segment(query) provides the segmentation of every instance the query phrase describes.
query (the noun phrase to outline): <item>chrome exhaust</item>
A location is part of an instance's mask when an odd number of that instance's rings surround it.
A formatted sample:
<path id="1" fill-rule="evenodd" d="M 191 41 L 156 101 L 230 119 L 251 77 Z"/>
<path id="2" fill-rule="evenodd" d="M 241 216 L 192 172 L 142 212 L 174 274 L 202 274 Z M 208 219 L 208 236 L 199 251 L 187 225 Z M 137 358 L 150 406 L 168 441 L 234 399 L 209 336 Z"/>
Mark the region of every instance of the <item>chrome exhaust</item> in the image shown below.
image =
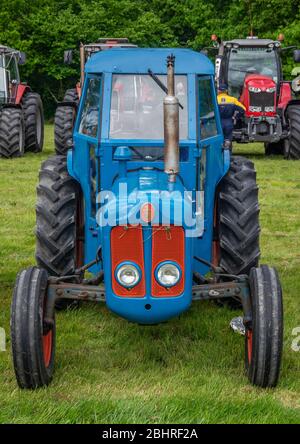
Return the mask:
<path id="1" fill-rule="evenodd" d="M 164 170 L 168 177 L 169 182 L 174 183 L 176 180 L 176 176 L 179 172 L 179 102 L 175 94 L 175 72 L 174 68 L 175 64 L 175 55 L 170 55 L 167 59 L 167 84 L 168 92 L 163 102 L 164 114 Z"/>

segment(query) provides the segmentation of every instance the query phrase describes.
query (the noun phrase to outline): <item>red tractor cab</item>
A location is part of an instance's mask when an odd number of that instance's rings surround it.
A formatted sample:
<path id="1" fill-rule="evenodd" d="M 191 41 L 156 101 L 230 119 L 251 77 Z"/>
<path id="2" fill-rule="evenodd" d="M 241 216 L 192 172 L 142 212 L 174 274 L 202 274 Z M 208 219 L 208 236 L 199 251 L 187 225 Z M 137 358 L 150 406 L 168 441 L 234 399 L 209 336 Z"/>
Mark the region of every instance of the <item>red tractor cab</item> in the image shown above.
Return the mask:
<path id="1" fill-rule="evenodd" d="M 38 152 L 42 151 L 44 138 L 44 123 L 43 106 L 39 94 L 33 92 L 28 84 L 20 81 L 19 64 L 25 63 L 26 57 L 24 53 L 6 46 L 0 45 L 0 157 L 5 158 L 21 157 L 25 151 L 29 151 Z"/>
<path id="2" fill-rule="evenodd" d="M 255 37 L 250 37 L 246 39 L 239 39 L 223 42 L 219 39 L 213 39 L 215 48 L 219 51 L 216 60 L 216 78 L 217 84 L 224 83 L 228 84 L 228 93 L 240 100 L 246 108 L 245 116 L 236 121 L 232 139 L 239 143 L 264 142 L 266 154 L 283 153 L 286 158 L 300 159 L 300 141 L 294 127 L 300 125 L 300 101 L 295 98 L 292 89 L 291 82 L 283 80 L 281 53 L 288 49 L 294 49 L 294 62 L 300 62 L 300 51 L 293 47 L 281 48 L 281 42 L 268 39 L 259 39 Z"/>

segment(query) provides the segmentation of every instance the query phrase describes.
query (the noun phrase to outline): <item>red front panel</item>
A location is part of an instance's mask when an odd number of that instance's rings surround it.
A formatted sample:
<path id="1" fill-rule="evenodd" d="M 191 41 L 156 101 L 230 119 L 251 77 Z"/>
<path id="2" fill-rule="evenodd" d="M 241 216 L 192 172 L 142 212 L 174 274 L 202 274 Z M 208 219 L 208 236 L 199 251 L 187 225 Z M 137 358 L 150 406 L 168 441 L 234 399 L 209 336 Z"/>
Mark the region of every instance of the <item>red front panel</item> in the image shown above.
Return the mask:
<path id="1" fill-rule="evenodd" d="M 157 297 L 170 297 L 179 296 L 184 290 L 184 271 L 185 249 L 185 237 L 183 228 L 174 226 L 166 227 L 161 226 L 157 228 L 153 227 L 152 245 L 152 296 Z M 163 287 L 156 281 L 155 272 L 157 265 L 165 261 L 174 261 L 179 265 L 182 271 L 182 275 L 180 281 L 174 287 L 168 288 Z"/>
<path id="2" fill-rule="evenodd" d="M 244 88 L 240 100 L 246 108 L 246 117 L 258 117 L 262 116 L 275 117 L 276 115 L 276 84 L 272 78 L 267 76 L 255 74 L 251 74 L 246 76 L 244 83 Z M 251 88 L 256 88 L 260 90 L 260 92 L 251 92 Z M 265 107 L 273 107 L 273 111 L 268 111 Z M 252 109 L 259 107 L 262 109 L 259 111 L 255 111 Z M 274 89 L 274 92 L 268 92 L 269 89 Z"/>
<path id="3" fill-rule="evenodd" d="M 142 226 L 131 226 L 127 227 L 121 226 L 114 227 L 111 232 L 111 253 L 112 275 L 112 287 L 113 291 L 117 296 L 130 297 L 144 297 L 146 292 L 145 287 L 144 253 Z M 131 289 L 126 289 L 117 282 L 114 274 L 117 266 L 121 263 L 127 261 L 131 261 L 138 264 L 142 272 L 142 277 L 140 283 Z"/>

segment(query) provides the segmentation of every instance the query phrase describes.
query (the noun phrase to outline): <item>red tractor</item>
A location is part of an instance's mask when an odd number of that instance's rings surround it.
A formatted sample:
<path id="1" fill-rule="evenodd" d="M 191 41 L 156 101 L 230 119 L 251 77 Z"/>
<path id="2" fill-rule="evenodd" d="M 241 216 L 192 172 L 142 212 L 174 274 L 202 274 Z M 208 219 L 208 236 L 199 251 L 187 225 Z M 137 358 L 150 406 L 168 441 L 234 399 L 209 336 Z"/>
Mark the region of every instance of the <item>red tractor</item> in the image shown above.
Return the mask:
<path id="1" fill-rule="evenodd" d="M 44 138 L 44 123 L 43 106 L 39 94 L 33 92 L 27 84 L 20 81 L 18 65 L 25 63 L 25 54 L 9 47 L 0 45 L 0 157 L 9 158 L 22 156 L 25 151 L 29 151 L 38 152 L 42 151 Z"/>
<path id="2" fill-rule="evenodd" d="M 224 82 L 228 87 L 229 94 L 240 100 L 246 108 L 245 116 L 236 120 L 233 136 L 233 140 L 239 143 L 264 142 L 266 154 L 283 154 L 286 159 L 300 159 L 300 101 L 295 98 L 292 88 L 292 82 L 283 80 L 281 54 L 288 50 L 294 50 L 294 62 L 300 62 L 300 51 L 294 47 L 282 48 L 281 43 L 284 37 L 280 35 L 278 41 L 253 37 L 228 41 L 221 41 L 217 36 L 213 34 L 214 45 L 218 52 L 216 59 L 216 77 L 217 85 Z"/>
<path id="3" fill-rule="evenodd" d="M 137 46 L 128 42 L 128 38 L 103 38 L 94 43 L 80 45 L 80 81 L 77 83 L 75 88 L 69 89 L 66 92 L 63 101 L 58 103 L 57 109 L 55 115 L 54 137 L 55 141 L 55 149 L 57 154 L 66 155 L 73 143 L 73 129 L 77 114 L 77 109 L 84 80 L 84 68 L 87 61 L 92 55 L 101 51 L 116 47 L 123 48 L 133 48 Z M 66 50 L 64 53 L 64 64 L 70 64 L 73 62 L 73 50 Z"/>

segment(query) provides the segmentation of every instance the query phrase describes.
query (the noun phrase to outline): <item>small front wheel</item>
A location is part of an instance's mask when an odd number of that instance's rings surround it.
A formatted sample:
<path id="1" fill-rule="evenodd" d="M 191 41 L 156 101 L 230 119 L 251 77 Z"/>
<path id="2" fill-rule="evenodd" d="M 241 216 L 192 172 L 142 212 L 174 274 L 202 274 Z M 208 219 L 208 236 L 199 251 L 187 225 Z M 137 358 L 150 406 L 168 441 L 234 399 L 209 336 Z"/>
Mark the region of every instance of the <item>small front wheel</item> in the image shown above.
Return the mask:
<path id="1" fill-rule="evenodd" d="M 11 312 L 11 331 L 13 359 L 15 372 L 18 384 L 21 388 L 32 389 L 48 385 L 51 381 L 54 369 L 55 341 L 55 320 L 53 325 L 47 325 L 44 321 L 45 307 L 47 295 L 47 289 L 48 273 L 42 268 L 32 267 L 21 271 L 18 275 L 14 291 Z"/>
<path id="2" fill-rule="evenodd" d="M 274 268 L 263 265 L 262 267 L 252 269 L 249 276 L 250 284 L 252 312 L 252 327 L 246 330 L 245 345 L 245 360 L 248 377 L 252 384 L 264 388 L 277 386 L 280 370 L 283 342 L 283 316 L 282 293 L 281 286 L 277 272 Z"/>

